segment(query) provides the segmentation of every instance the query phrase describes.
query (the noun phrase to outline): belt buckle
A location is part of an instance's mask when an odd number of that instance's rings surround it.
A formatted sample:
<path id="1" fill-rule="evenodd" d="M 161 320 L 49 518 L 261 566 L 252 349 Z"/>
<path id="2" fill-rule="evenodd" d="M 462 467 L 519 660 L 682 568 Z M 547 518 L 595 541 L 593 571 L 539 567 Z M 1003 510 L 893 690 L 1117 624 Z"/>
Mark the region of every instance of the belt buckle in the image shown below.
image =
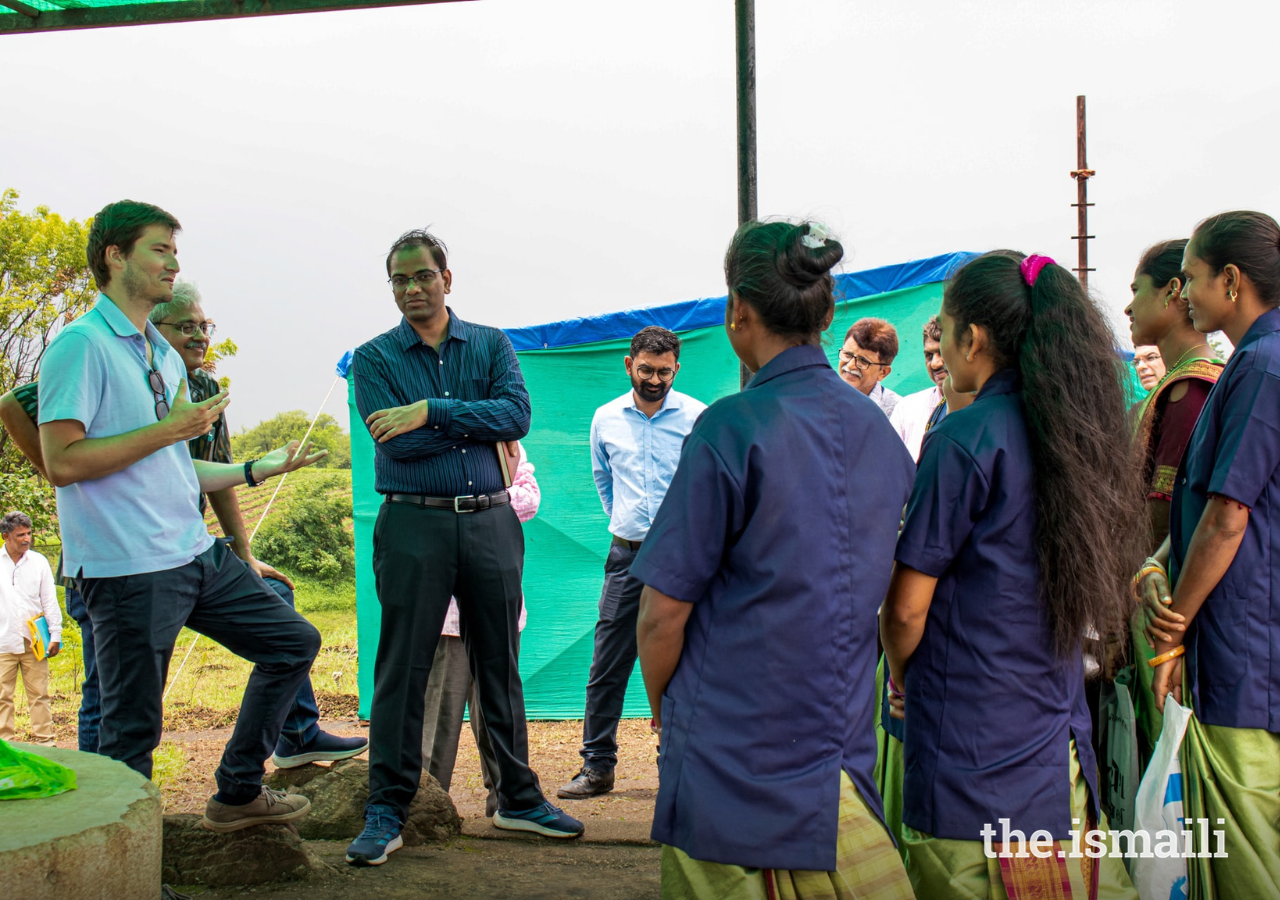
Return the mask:
<path id="1" fill-rule="evenodd" d="M 477 510 L 474 509 L 461 509 L 459 506 L 459 501 L 464 500 L 474 500 L 475 498 L 471 496 L 455 496 L 453 504 L 454 510 L 456 514 L 460 514 L 471 513 Z"/>

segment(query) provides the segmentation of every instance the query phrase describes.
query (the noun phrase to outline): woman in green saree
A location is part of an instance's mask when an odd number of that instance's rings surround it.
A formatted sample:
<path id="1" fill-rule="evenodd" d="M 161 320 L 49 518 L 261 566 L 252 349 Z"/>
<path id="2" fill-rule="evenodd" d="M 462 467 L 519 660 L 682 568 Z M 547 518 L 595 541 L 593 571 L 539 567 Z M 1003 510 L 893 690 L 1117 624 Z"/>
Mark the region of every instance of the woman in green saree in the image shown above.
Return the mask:
<path id="1" fill-rule="evenodd" d="M 1190 895 L 1193 900 L 1241 900 L 1280 896 L 1280 308 L 1280 226 L 1269 216 L 1255 212 L 1230 212 L 1211 217 L 1198 226 L 1183 254 L 1184 290 L 1198 332 L 1224 331 L 1236 348 L 1198 419 L 1174 486 L 1167 540 L 1137 574 L 1140 593 L 1164 637 L 1155 643 L 1153 688 L 1156 706 L 1162 711 L 1169 696 L 1194 712 L 1181 746 L 1185 819 L 1210 819 L 1208 830 L 1223 832 L 1226 855 L 1187 859 Z M 1201 853 L 1219 848 L 1199 846 L 1202 828 L 1192 827 L 1193 847 Z"/>

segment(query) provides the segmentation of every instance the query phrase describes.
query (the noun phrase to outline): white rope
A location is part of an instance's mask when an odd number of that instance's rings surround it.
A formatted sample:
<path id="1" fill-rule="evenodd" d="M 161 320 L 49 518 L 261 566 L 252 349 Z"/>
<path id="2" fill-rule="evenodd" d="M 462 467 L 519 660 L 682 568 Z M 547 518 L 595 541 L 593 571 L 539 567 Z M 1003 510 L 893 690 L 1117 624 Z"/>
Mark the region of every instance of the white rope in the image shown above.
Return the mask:
<path id="1" fill-rule="evenodd" d="M 324 408 L 342 376 L 337 375 L 299 444 L 298 452 L 305 453 L 307 440 Z M 197 632 L 173 677 L 169 681 L 162 697 L 162 704 L 178 680 L 184 667 L 201 636 Z M 248 540 L 250 547 L 289 473 L 286 472 L 280 479 L 273 493 L 265 507 Z"/>

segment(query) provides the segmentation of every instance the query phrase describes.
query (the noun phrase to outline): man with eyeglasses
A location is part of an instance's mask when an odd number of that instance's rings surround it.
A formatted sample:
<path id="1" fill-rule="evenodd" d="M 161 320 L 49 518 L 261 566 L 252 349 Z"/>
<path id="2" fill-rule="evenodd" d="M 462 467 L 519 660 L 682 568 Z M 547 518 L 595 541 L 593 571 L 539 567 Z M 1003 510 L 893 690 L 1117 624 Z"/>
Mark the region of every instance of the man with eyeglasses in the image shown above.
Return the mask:
<path id="1" fill-rule="evenodd" d="M 212 831 L 229 832 L 256 824 L 290 822 L 308 813 L 308 799 L 263 787 L 263 772 L 286 716 L 320 646 L 319 631 L 279 599 L 239 558 L 209 535 L 199 510 L 199 495 L 245 482 L 257 486 L 268 478 L 316 462 L 325 455 L 293 442 L 243 466 L 191 460 L 185 442 L 208 433 L 230 400 L 225 390 L 200 403 L 190 401 L 182 360 L 147 317 L 157 304 L 170 301 L 177 272 L 176 217 L 153 205 L 125 200 L 106 206 L 95 217 L 87 239 L 88 262 L 100 292 L 95 308 L 61 329 L 44 355 L 37 394 L 43 465 L 56 488 L 65 570 L 77 578 L 93 628 L 102 702 L 99 751 L 149 777 L 163 726 L 162 694 L 175 639 L 184 625 L 206 635 L 255 664 L 216 775 L 218 791 L 206 806 L 203 824 Z"/>
<path id="2" fill-rule="evenodd" d="M 349 846 L 345 857 L 351 865 L 379 865 L 404 844 L 400 833 L 421 778 L 425 691 L 451 597 L 456 597 L 461 628 L 496 761 L 497 827 L 559 838 L 577 838 L 584 825 L 547 802 L 528 763 L 528 736 L 517 652 L 524 546 L 522 527 L 510 503 L 503 460 L 530 428 L 531 404 L 512 344 L 502 330 L 465 321 L 444 303 L 453 282 L 444 243 L 426 231 L 414 230 L 395 240 L 386 258 L 387 280 L 402 318 L 394 328 L 356 348 L 352 367 L 356 405 L 375 442 L 375 490 L 386 498 L 375 523 L 373 565 L 381 618 L 370 719 L 369 794 L 363 831 Z"/>
<path id="3" fill-rule="evenodd" d="M 204 370 L 204 364 L 216 327 L 205 315 L 200 294 L 194 282 L 179 281 L 174 284 L 172 300 L 155 306 L 148 316 L 182 359 L 192 402 L 199 403 L 216 396 L 221 389 L 217 381 Z M 358 755 L 367 749 L 368 741 L 363 736 L 344 737 L 323 731 L 319 726 L 319 710 L 309 677 L 298 691 L 272 755 L 272 763 L 278 768 L 292 768 L 315 762 L 335 762 Z M 236 486 L 200 494 L 200 512 L 204 514 L 207 498 L 226 537 L 231 540 L 230 549 L 291 608 L 295 607 L 294 585 L 287 576 L 253 556 Z M 233 463 L 229 428 L 225 413 L 219 413 L 211 431 L 188 441 L 188 450 L 193 460 L 224 464 Z"/>
<path id="4" fill-rule="evenodd" d="M 891 372 L 891 365 L 896 357 L 899 345 L 896 330 L 888 321 L 876 318 L 863 318 L 854 323 L 847 331 L 845 341 L 838 354 L 838 373 L 843 380 L 873 401 L 889 416 L 900 399 L 899 395 L 883 386 L 883 381 Z"/>
<path id="5" fill-rule="evenodd" d="M 637 659 L 636 630 L 642 584 L 630 575 L 630 568 L 656 516 L 675 473 L 684 440 L 706 405 L 671 388 L 679 369 L 680 338 L 668 329 L 650 325 L 633 336 L 624 364 L 632 390 L 595 410 L 589 440 L 594 478 L 605 513 L 610 519 L 611 540 L 605 563 L 605 579 L 599 603 L 592 662 L 587 686 L 582 749 L 583 765 L 573 779 L 558 790 L 558 798 L 584 799 L 613 791 L 617 758 L 617 732 L 628 684 Z"/>

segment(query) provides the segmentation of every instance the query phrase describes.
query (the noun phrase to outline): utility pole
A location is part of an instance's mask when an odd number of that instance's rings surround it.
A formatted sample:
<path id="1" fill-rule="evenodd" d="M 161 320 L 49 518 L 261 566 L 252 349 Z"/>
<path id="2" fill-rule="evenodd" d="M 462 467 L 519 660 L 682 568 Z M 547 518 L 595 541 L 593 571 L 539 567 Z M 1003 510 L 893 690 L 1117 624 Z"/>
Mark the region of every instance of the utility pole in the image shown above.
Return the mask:
<path id="1" fill-rule="evenodd" d="M 1077 169 L 1070 173 L 1077 184 L 1077 202 L 1073 205 L 1077 210 L 1078 234 L 1072 238 L 1078 241 L 1078 266 L 1074 269 L 1082 286 L 1088 291 L 1088 272 L 1096 271 L 1088 266 L 1088 241 L 1095 237 L 1088 234 L 1087 209 L 1095 204 L 1087 202 L 1087 180 L 1097 173 L 1087 167 L 1086 154 L 1086 99 L 1084 95 L 1078 95 L 1076 101 Z"/>
<path id="2" fill-rule="evenodd" d="M 739 225 L 757 219 L 757 159 L 756 134 L 754 0 L 735 0 L 737 120 L 737 188 Z M 752 376 L 745 365 L 740 364 L 740 386 L 745 386 Z"/>

